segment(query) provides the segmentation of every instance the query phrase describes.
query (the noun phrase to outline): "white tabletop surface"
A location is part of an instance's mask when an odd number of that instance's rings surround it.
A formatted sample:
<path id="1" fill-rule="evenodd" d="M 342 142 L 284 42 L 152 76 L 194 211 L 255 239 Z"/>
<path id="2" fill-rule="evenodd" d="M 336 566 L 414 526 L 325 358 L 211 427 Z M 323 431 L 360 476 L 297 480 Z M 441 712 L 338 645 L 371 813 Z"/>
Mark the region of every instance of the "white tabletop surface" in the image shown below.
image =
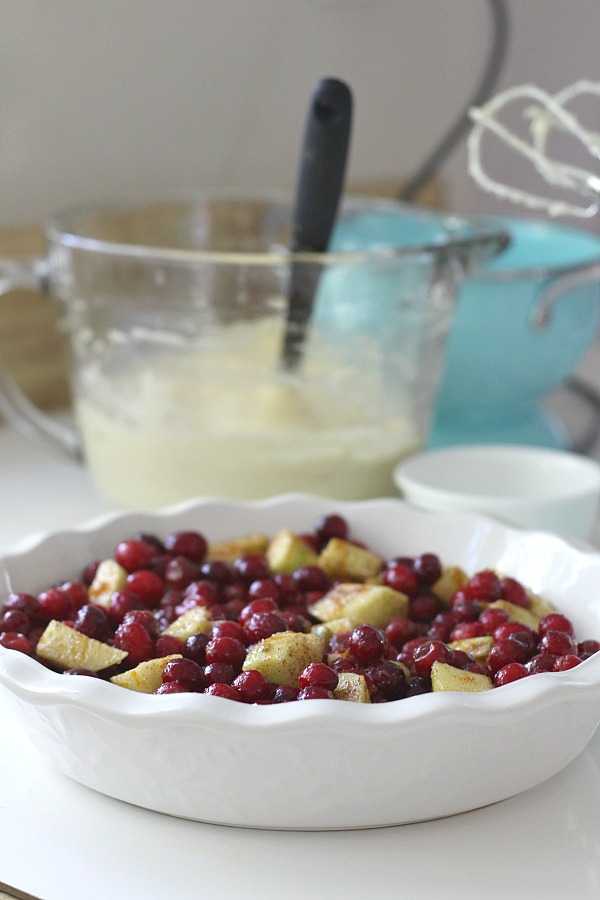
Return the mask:
<path id="1" fill-rule="evenodd" d="M 246 830 L 184 821 L 135 808 L 92 792 L 49 768 L 22 732 L 4 693 L 0 693 L 0 897 L 4 888 L 13 896 L 31 896 L 45 900 L 104 900 L 108 897 L 148 900 L 167 897 L 200 900 L 273 900 L 320 900 L 334 895 L 349 900 L 374 896 L 452 900 L 472 893 L 490 900 L 571 900 L 597 900 L 600 896 L 600 729 L 573 763 L 549 781 L 521 795 L 481 810 L 432 822 L 366 831 L 323 833 Z M 31 445 L 5 427 L 0 427 L 0 552 L 33 531 L 67 527 L 109 510 L 83 469 Z M 583 372 L 600 388 L 600 351 L 597 347 Z M 592 541 L 600 547 L 600 528 L 596 528 Z M 250 773 L 232 773 L 232 778 L 247 777 Z"/>

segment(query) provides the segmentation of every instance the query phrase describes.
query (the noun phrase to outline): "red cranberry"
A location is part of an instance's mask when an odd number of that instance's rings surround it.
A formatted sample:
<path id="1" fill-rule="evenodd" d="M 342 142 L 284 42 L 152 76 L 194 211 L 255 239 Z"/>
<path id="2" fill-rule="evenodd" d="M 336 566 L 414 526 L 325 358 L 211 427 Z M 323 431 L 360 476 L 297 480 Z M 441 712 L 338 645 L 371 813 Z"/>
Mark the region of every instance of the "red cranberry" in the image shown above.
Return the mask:
<path id="1" fill-rule="evenodd" d="M 222 560 L 207 560 L 201 566 L 200 573 L 203 578 L 222 586 L 230 584 L 233 580 L 234 576 L 232 568 L 229 563 Z"/>
<path id="2" fill-rule="evenodd" d="M 290 702 L 297 700 L 299 692 L 299 688 L 291 685 L 281 685 L 276 688 L 273 694 L 272 702 L 275 704 Z"/>
<path id="3" fill-rule="evenodd" d="M 87 587 L 80 581 L 67 581 L 58 585 L 59 590 L 68 594 L 71 600 L 75 611 L 85 604 L 89 602 Z"/>
<path id="4" fill-rule="evenodd" d="M 569 670 L 580 664 L 582 660 L 576 654 L 566 654 L 556 658 L 554 663 L 553 670 L 556 672 Z"/>
<path id="5" fill-rule="evenodd" d="M 456 621 L 453 613 L 447 611 L 439 613 L 435 616 L 428 629 L 427 634 L 428 637 L 446 642 L 449 641 L 452 630 L 456 623 Z"/>
<path id="6" fill-rule="evenodd" d="M 98 607 L 91 604 L 86 604 L 79 609 L 74 621 L 74 629 L 84 634 L 88 637 L 101 641 L 107 640 L 111 632 L 110 626 L 106 615 L 103 610 Z"/>
<path id="7" fill-rule="evenodd" d="M 196 563 L 202 563 L 207 553 L 208 546 L 207 542 L 203 535 L 195 531 L 182 531 L 174 533 L 168 535 L 164 543 L 166 549 L 175 556 L 182 556 Z"/>
<path id="8" fill-rule="evenodd" d="M 145 627 L 137 622 L 121 623 L 116 630 L 114 638 L 114 646 L 128 653 L 127 662 L 128 666 L 133 667 L 153 656 L 154 646 L 152 638 Z"/>
<path id="9" fill-rule="evenodd" d="M 502 686 L 520 679 L 526 677 L 529 673 L 526 667 L 521 663 L 517 662 L 513 662 L 507 664 L 497 671 L 494 676 L 494 682 L 495 686 Z"/>
<path id="10" fill-rule="evenodd" d="M 15 632 L 27 635 L 31 624 L 26 614 L 21 610 L 16 609 L 12 610 L 8 609 L 0 618 L 0 632 Z"/>
<path id="11" fill-rule="evenodd" d="M 248 585 L 257 580 L 270 578 L 270 572 L 268 563 L 265 557 L 259 554 L 246 554 L 236 559 L 233 564 L 234 571 L 237 579 Z"/>
<path id="12" fill-rule="evenodd" d="M 164 575 L 164 579 L 167 587 L 171 589 L 184 590 L 194 581 L 198 580 L 199 572 L 199 568 L 198 564 L 181 555 L 172 558 L 167 564 Z"/>
<path id="13" fill-rule="evenodd" d="M 270 699 L 271 689 L 269 683 L 259 671 L 255 670 L 249 670 L 242 673 L 236 677 L 232 683 L 232 687 L 236 690 L 240 700 L 246 703 L 259 703 L 264 702 Z"/>
<path id="14" fill-rule="evenodd" d="M 492 634 L 498 626 L 509 619 L 508 613 L 504 610 L 500 608 L 492 608 L 494 607 L 483 610 L 479 619 L 479 622 L 483 630 L 484 634 Z"/>
<path id="15" fill-rule="evenodd" d="M 417 593 L 419 586 L 419 580 L 412 568 L 399 564 L 386 568 L 383 577 L 383 584 L 401 593 L 413 596 Z"/>
<path id="16" fill-rule="evenodd" d="M 276 633 L 282 632 L 287 630 L 287 626 L 285 621 L 276 611 L 264 611 L 253 614 L 244 624 L 243 628 L 246 639 L 248 643 L 253 644 L 265 639 Z"/>
<path id="17" fill-rule="evenodd" d="M 440 559 L 436 554 L 430 553 L 425 553 L 415 557 L 412 567 L 420 583 L 420 584 L 428 586 L 435 583 L 442 576 L 442 567 Z"/>
<path id="18" fill-rule="evenodd" d="M 488 657 L 487 665 L 491 672 L 494 674 L 508 664 L 513 662 L 524 663 L 530 658 L 531 654 L 525 644 L 514 636 L 510 636 L 494 644 Z"/>
<path id="19" fill-rule="evenodd" d="M 211 606 L 219 603 L 222 598 L 221 588 L 215 583 L 207 579 L 201 579 L 191 583 L 185 589 L 184 598 L 194 601 L 194 605 L 205 606 Z"/>
<path id="20" fill-rule="evenodd" d="M 70 619 L 74 613 L 74 604 L 69 594 L 57 588 L 51 588 L 38 594 L 38 601 L 44 616 L 48 619 L 54 619 L 62 621 L 66 619 Z"/>
<path id="21" fill-rule="evenodd" d="M 317 554 L 319 553 L 322 548 L 320 547 L 319 542 L 316 535 L 311 533 L 301 533 L 296 536 L 300 539 L 312 550 Z"/>
<path id="22" fill-rule="evenodd" d="M 165 551 L 165 546 L 161 539 L 153 533 L 141 532 L 137 532 L 134 536 L 136 540 L 140 540 L 154 548 L 158 554 L 163 554 Z"/>
<path id="23" fill-rule="evenodd" d="M 382 659 L 386 648 L 386 640 L 384 632 L 380 629 L 367 624 L 359 626 L 353 630 L 348 639 L 347 646 L 350 653 L 361 665 L 365 665 L 378 661 Z"/>
<path id="24" fill-rule="evenodd" d="M 162 634 L 157 637 L 155 643 L 154 652 L 157 657 L 162 657 L 174 654 L 184 654 L 185 650 L 185 643 L 173 635 Z M 204 660 L 202 660 L 202 665 L 204 665 Z"/>
<path id="25" fill-rule="evenodd" d="M 319 685 L 309 685 L 308 687 L 301 688 L 297 696 L 297 701 L 306 700 L 325 699 L 330 700 L 334 699 L 333 692 Z"/>
<path id="26" fill-rule="evenodd" d="M 527 609 L 530 605 L 530 601 L 526 590 L 522 584 L 514 578 L 508 577 L 504 577 L 500 579 L 500 594 L 501 598 L 513 604 Z"/>
<path id="27" fill-rule="evenodd" d="M 189 688 L 185 684 L 174 681 L 162 683 L 154 693 L 158 695 L 170 694 L 189 693 Z"/>
<path id="28" fill-rule="evenodd" d="M 429 640 L 417 647 L 413 654 L 413 663 L 416 674 L 429 676 L 434 662 L 438 661 L 452 665 L 454 662 L 454 652 L 444 642 L 436 640 Z"/>
<path id="29" fill-rule="evenodd" d="M 523 642 L 531 654 L 535 653 L 538 641 L 537 634 L 527 626 L 514 621 L 508 621 L 500 624 L 494 631 L 492 636 L 495 643 L 511 636 Z"/>
<path id="30" fill-rule="evenodd" d="M 458 624 L 452 629 L 450 637 L 452 641 L 462 640 L 466 640 L 482 636 L 484 635 L 484 631 L 480 623 L 476 621 L 465 621 Z"/>
<path id="31" fill-rule="evenodd" d="M 344 540 L 348 539 L 349 531 L 348 524 L 344 518 L 337 514 L 330 514 L 320 517 L 315 525 L 315 532 L 320 548 L 324 547 L 330 539 L 337 538 Z"/>
<path id="32" fill-rule="evenodd" d="M 277 605 L 281 598 L 281 594 L 277 585 L 273 579 L 260 579 L 251 583 L 248 589 L 248 600 L 268 598 L 272 599 Z"/>
<path id="33" fill-rule="evenodd" d="M 156 548 L 142 540 L 136 539 L 130 539 L 119 543 L 115 550 L 114 559 L 128 572 L 132 572 L 137 570 L 146 568 L 151 559 L 157 555 Z"/>
<path id="34" fill-rule="evenodd" d="M 127 575 L 126 584 L 127 589 L 138 596 L 146 608 L 153 608 L 158 606 L 165 590 L 163 581 L 157 573 L 147 569 L 141 569 Z"/>
<path id="35" fill-rule="evenodd" d="M 451 609 L 455 616 L 457 622 L 476 622 L 482 611 L 482 607 L 477 601 L 469 600 L 460 592 L 455 592 L 451 602 Z"/>
<path id="36" fill-rule="evenodd" d="M 329 587 L 329 579 L 325 572 L 319 566 L 313 565 L 307 565 L 299 568 L 294 571 L 292 576 L 300 592 L 327 591 Z"/>
<path id="37" fill-rule="evenodd" d="M 575 642 L 569 634 L 557 631 L 546 631 L 539 641 L 538 652 L 542 653 L 544 652 L 555 656 L 572 655 L 577 655 L 577 647 Z"/>
<path id="38" fill-rule="evenodd" d="M 409 678 L 406 683 L 406 697 L 418 696 L 432 691 L 431 680 L 427 676 L 414 675 Z"/>
<path id="39" fill-rule="evenodd" d="M 290 607 L 280 611 L 279 616 L 285 623 L 287 630 L 297 632 L 308 633 L 311 628 L 311 621 L 301 612 Z"/>
<path id="40" fill-rule="evenodd" d="M 202 633 L 198 633 L 188 637 L 185 643 L 185 648 L 183 652 L 186 657 L 193 660 L 202 666 L 206 666 L 206 648 L 210 639 L 208 635 Z"/>
<path id="41" fill-rule="evenodd" d="M 151 611 L 147 609 L 134 609 L 126 612 L 123 617 L 122 624 L 126 624 L 132 622 L 136 622 L 142 625 L 154 640 L 158 634 L 158 625 Z"/>
<path id="42" fill-rule="evenodd" d="M 541 637 L 549 631 L 556 631 L 564 633 L 572 637 L 574 636 L 574 629 L 570 620 L 565 616 L 559 613 L 549 613 L 540 620 L 538 627 L 538 631 Z"/>
<path id="43" fill-rule="evenodd" d="M 32 624 L 39 624 L 46 621 L 36 596 L 30 594 L 22 593 L 13 593 L 8 596 L 2 608 L 3 612 L 18 610 L 22 611 L 27 617 Z"/>
<path id="44" fill-rule="evenodd" d="M 84 584 L 88 587 L 92 584 L 98 568 L 100 562 L 98 559 L 87 564 L 84 568 L 81 574 L 81 579 Z"/>
<path id="45" fill-rule="evenodd" d="M 284 573 L 279 573 L 273 576 L 273 580 L 279 590 L 280 604 L 285 605 L 295 603 L 298 591 L 297 583 L 292 576 Z"/>
<path id="46" fill-rule="evenodd" d="M 552 671 L 557 657 L 547 653 L 539 653 L 529 659 L 525 664 L 526 667 L 529 674 L 537 674 Z"/>
<path id="47" fill-rule="evenodd" d="M 410 599 L 409 610 L 409 615 L 412 621 L 430 623 L 440 610 L 440 603 L 433 597 L 425 595 L 420 595 Z"/>
<path id="48" fill-rule="evenodd" d="M 244 630 L 242 626 L 237 622 L 229 620 L 223 620 L 215 623 L 212 627 L 210 633 L 210 638 L 211 640 L 217 637 L 232 637 L 243 643 L 245 639 Z"/>
<path id="49" fill-rule="evenodd" d="M 218 637 L 210 640 L 206 647 L 206 660 L 207 664 L 218 663 L 223 663 L 232 667 L 236 672 L 240 671 L 246 656 L 246 648 L 242 642 L 232 637 Z"/>
<path id="50" fill-rule="evenodd" d="M 584 640 L 577 645 L 577 653 L 582 661 L 588 658 L 594 654 L 600 651 L 600 642 L 595 640 Z"/>
<path id="51" fill-rule="evenodd" d="M 416 637 L 416 624 L 406 617 L 397 617 L 391 619 L 385 630 L 385 636 L 398 650 L 409 640 Z"/>
<path id="52" fill-rule="evenodd" d="M 227 683 L 211 682 L 204 692 L 206 694 L 230 700 L 238 701 L 240 700 L 240 696 L 237 690 Z"/>
<path id="53" fill-rule="evenodd" d="M 27 636 L 16 632 L 5 631 L 0 633 L 0 645 L 8 649 L 16 650 L 27 655 L 32 655 L 32 651 L 30 642 Z"/>
<path id="54" fill-rule="evenodd" d="M 189 691 L 198 692 L 203 691 L 206 686 L 206 680 L 204 671 L 196 662 L 188 658 L 182 657 L 169 660 L 164 666 L 162 677 L 163 683 L 174 681 L 184 685 Z"/>
<path id="55" fill-rule="evenodd" d="M 223 602 L 227 604 L 232 603 L 241 603 L 240 610 L 248 603 L 247 590 L 247 586 L 239 582 L 234 583 L 222 586 L 221 590 Z"/>
<path id="56" fill-rule="evenodd" d="M 112 594 L 110 598 L 107 613 L 109 619 L 114 623 L 120 623 L 125 613 L 135 609 L 142 609 L 142 603 L 139 597 L 127 589 L 123 589 Z"/>
<path id="57" fill-rule="evenodd" d="M 299 684 L 302 689 L 310 685 L 319 685 L 327 690 L 334 691 L 338 684 L 338 675 L 334 669 L 323 663 L 311 663 L 302 671 L 299 677 Z"/>
<path id="58" fill-rule="evenodd" d="M 365 673 L 373 682 L 376 689 L 377 693 L 387 701 L 392 701 L 400 699 L 404 697 L 406 692 L 406 676 L 402 668 L 389 661 L 383 660 L 365 668 Z"/>
<path id="59" fill-rule="evenodd" d="M 233 666 L 226 663 L 218 662 L 212 662 L 205 666 L 204 671 L 205 677 L 208 685 L 216 683 L 220 683 L 231 684 L 238 673 Z"/>
<path id="60" fill-rule="evenodd" d="M 472 600 L 477 600 L 485 602 L 493 602 L 501 598 L 501 589 L 499 577 L 491 570 L 482 570 L 471 577 L 463 589 L 465 597 Z"/>
<path id="61" fill-rule="evenodd" d="M 243 626 L 254 615 L 261 612 L 273 612 L 278 611 L 277 603 L 270 598 L 261 598 L 263 599 L 254 600 L 249 603 L 243 608 L 239 614 L 239 621 Z"/>

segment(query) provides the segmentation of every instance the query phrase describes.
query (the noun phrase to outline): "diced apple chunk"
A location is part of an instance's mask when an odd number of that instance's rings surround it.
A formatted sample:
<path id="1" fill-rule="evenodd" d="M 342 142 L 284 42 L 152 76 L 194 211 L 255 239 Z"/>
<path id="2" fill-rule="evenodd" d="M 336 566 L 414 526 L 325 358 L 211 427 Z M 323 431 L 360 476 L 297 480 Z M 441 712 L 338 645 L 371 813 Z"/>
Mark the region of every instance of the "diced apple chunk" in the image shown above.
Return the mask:
<path id="1" fill-rule="evenodd" d="M 269 682 L 280 685 L 284 684 L 298 686 L 299 675 L 309 664 L 322 661 L 324 650 L 324 641 L 318 634 L 294 632 L 289 631 L 276 633 L 249 648 L 243 666 L 243 671 L 258 670 Z"/>
<path id="2" fill-rule="evenodd" d="M 365 677 L 357 673 L 344 672 L 339 674 L 338 684 L 333 693 L 335 698 L 339 700 L 363 703 L 370 703 L 371 701 Z"/>
<path id="3" fill-rule="evenodd" d="M 176 637 L 182 641 L 186 641 L 189 637 L 199 633 L 208 634 L 213 626 L 214 621 L 206 607 L 198 606 L 190 609 L 180 615 L 165 629 L 164 634 Z"/>
<path id="4" fill-rule="evenodd" d="M 209 545 L 207 553 L 207 560 L 213 560 L 217 559 L 232 562 L 238 557 L 249 554 L 265 555 L 269 544 L 269 538 L 262 534 L 253 534 L 232 540 L 219 542 Z"/>
<path id="5" fill-rule="evenodd" d="M 450 648 L 454 650 L 460 650 L 471 656 L 477 663 L 485 665 L 493 645 L 493 638 L 487 635 L 477 637 L 461 639 L 454 641 L 449 644 Z"/>
<path id="6" fill-rule="evenodd" d="M 493 689 L 492 680 L 486 675 L 463 670 L 437 660 L 433 663 L 431 674 L 432 689 L 434 692 L 447 691 L 470 692 L 479 692 Z"/>
<path id="7" fill-rule="evenodd" d="M 490 604 L 489 608 L 496 608 L 504 610 L 508 615 L 510 620 L 537 630 L 539 623 L 539 618 L 529 610 L 516 604 L 511 603 L 505 600 L 498 600 Z"/>
<path id="8" fill-rule="evenodd" d="M 551 603 L 538 595 L 528 591 L 528 595 L 530 603 L 528 610 L 538 621 L 546 615 L 556 611 L 556 607 Z"/>
<path id="9" fill-rule="evenodd" d="M 81 668 L 96 672 L 122 662 L 127 657 L 127 652 L 116 648 L 90 637 L 57 620 L 52 620 L 47 626 L 39 640 L 36 649 L 36 654 L 53 665 L 64 670 L 74 668 Z"/>
<path id="10" fill-rule="evenodd" d="M 309 612 L 317 619 L 328 624 L 332 621 L 344 619 L 350 622 L 351 629 L 344 627 L 340 630 L 350 630 L 361 624 L 368 624 L 384 629 L 392 618 L 407 616 L 409 602 L 407 596 L 386 586 L 343 583 L 331 589 L 325 596 L 309 607 Z"/>
<path id="11" fill-rule="evenodd" d="M 440 601 L 446 605 L 450 605 L 451 598 L 456 591 L 463 588 L 466 584 L 468 580 L 468 576 L 464 570 L 459 566 L 445 566 L 442 571 L 442 575 L 432 586 L 431 591 Z"/>
<path id="12" fill-rule="evenodd" d="M 297 569 L 306 565 L 316 565 L 318 561 L 318 555 L 308 543 L 289 529 L 282 529 L 275 536 L 270 543 L 266 553 L 267 560 L 272 571 L 276 573 L 291 574 Z"/>
<path id="13" fill-rule="evenodd" d="M 162 683 L 162 676 L 164 667 L 169 660 L 176 658 L 181 658 L 181 654 L 171 654 L 166 656 L 143 661 L 134 668 L 118 674 L 110 678 L 111 682 L 126 689 L 149 694 L 155 693 Z"/>
<path id="14" fill-rule="evenodd" d="M 376 576 L 383 566 L 383 558 L 367 550 L 340 538 L 331 538 L 318 557 L 318 563 L 328 576 L 335 579 L 361 582 Z"/>
<path id="15" fill-rule="evenodd" d="M 97 569 L 93 580 L 88 590 L 88 596 L 91 602 L 102 607 L 108 607 L 112 594 L 121 590 L 125 586 L 127 577 L 127 572 L 115 559 L 107 559 L 100 562 Z"/>

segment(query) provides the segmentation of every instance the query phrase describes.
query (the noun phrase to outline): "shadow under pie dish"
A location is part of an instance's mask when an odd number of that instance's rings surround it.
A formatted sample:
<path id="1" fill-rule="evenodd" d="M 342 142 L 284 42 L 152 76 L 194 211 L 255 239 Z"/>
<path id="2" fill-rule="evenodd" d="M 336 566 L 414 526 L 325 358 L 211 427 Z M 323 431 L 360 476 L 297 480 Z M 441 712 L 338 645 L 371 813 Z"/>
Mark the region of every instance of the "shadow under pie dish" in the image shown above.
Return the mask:
<path id="1" fill-rule="evenodd" d="M 0 646 L 0 680 L 13 700 L 23 726 L 46 760 L 64 774 L 102 793 L 156 811 L 201 821 L 241 826 L 286 829 L 342 829 L 400 824 L 459 813 L 505 799 L 535 786 L 560 771 L 584 748 L 600 721 L 600 654 L 594 654 L 573 668 L 560 672 L 544 672 L 482 692 L 437 691 L 384 703 L 360 703 L 324 700 L 263 705 L 243 703 L 195 692 L 156 696 L 125 689 L 96 677 L 64 675 L 17 651 Z M 348 523 L 352 537 L 386 559 L 436 553 L 445 565 L 462 567 L 468 575 L 488 568 L 515 578 L 570 619 L 580 640 L 600 638 L 600 553 L 582 549 L 550 534 L 509 529 L 488 519 L 466 515 L 437 515 L 416 510 L 395 499 L 345 503 L 315 497 L 293 495 L 242 504 L 212 500 L 191 502 L 162 512 L 112 515 L 70 531 L 33 537 L 0 561 L 7 592 L 40 592 L 49 585 L 77 577 L 89 561 L 111 557 L 117 544 L 135 533 L 161 535 L 196 529 L 214 543 L 257 533 L 273 536 L 282 529 L 309 533 L 319 518 L 335 512 Z"/>

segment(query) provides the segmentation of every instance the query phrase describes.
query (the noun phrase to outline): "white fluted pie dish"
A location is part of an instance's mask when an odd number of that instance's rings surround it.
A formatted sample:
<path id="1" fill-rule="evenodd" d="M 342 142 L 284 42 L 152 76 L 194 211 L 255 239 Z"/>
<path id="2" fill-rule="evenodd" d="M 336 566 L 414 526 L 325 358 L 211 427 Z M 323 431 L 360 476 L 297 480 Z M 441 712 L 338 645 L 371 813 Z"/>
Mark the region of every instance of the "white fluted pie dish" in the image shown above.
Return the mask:
<path id="1" fill-rule="evenodd" d="M 568 671 L 538 674 L 480 694 L 432 693 L 378 705 L 318 700 L 257 707 L 203 694 L 143 695 L 94 678 L 66 676 L 49 670 L 30 657 L 0 646 L 0 682 L 14 701 L 24 727 L 42 756 L 62 773 L 103 794 L 156 811 L 202 821 L 241 826 L 284 829 L 343 829 L 407 823 L 459 813 L 514 796 L 552 777 L 580 753 L 600 723 L 600 653 Z M 114 515 L 70 531 L 34 537 L 0 560 L 0 576 L 9 591 L 35 592 L 55 581 L 75 576 L 88 561 L 106 556 L 123 537 L 138 531 L 165 534 L 173 530 L 199 529 L 213 541 L 256 532 L 274 533 L 283 526 L 305 532 L 323 513 L 339 512 L 350 524 L 353 535 L 386 556 L 437 553 L 445 563 L 461 565 L 469 574 L 488 566 L 518 579 L 570 617 L 580 638 L 600 638 L 600 553 L 577 548 L 550 534 L 512 530 L 487 519 L 466 515 L 439 515 L 418 511 L 395 499 L 348 503 L 304 496 L 286 496 L 249 504 L 209 501 L 191 502 L 163 512 Z"/>

